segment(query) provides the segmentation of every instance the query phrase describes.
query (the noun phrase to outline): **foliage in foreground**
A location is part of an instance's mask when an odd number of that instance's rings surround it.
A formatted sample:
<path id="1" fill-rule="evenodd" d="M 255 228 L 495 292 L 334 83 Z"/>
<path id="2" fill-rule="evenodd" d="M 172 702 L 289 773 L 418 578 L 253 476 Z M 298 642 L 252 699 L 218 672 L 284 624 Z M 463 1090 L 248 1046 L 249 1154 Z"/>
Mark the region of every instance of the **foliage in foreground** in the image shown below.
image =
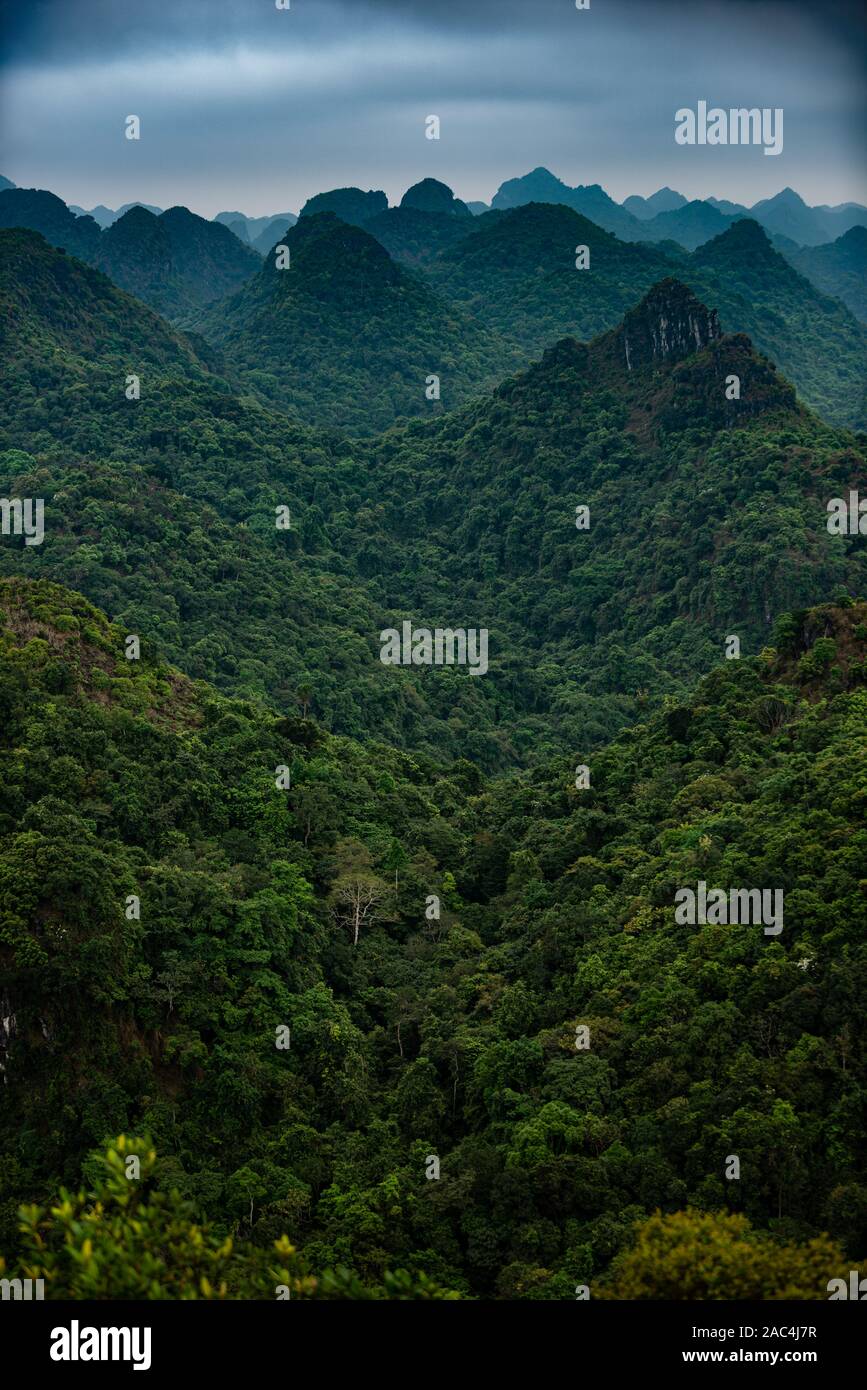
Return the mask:
<path id="1" fill-rule="evenodd" d="M 21 1207 L 22 1256 L 14 1277 L 45 1280 L 45 1299 L 99 1300 L 326 1299 L 457 1299 L 459 1294 L 440 1288 L 423 1274 L 385 1271 L 381 1285 L 366 1285 L 343 1267 L 314 1274 L 286 1235 L 273 1241 L 271 1250 L 216 1232 L 211 1223 L 197 1221 L 194 1206 L 174 1189 L 159 1188 L 159 1164 L 149 1139 L 120 1136 L 105 1151 L 93 1155 L 88 1165 L 93 1188 L 72 1193 L 62 1188 L 57 1203 L 47 1208 L 36 1205 Z M 1 1257 L 0 1273 L 7 1274 Z"/>

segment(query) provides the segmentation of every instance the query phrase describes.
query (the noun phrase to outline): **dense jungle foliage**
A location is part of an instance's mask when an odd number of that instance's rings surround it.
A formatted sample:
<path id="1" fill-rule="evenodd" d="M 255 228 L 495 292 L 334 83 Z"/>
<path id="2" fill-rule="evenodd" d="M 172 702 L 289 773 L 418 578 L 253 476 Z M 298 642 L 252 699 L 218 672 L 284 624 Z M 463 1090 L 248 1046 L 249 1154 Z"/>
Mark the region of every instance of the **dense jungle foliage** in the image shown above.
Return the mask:
<path id="1" fill-rule="evenodd" d="M 393 1273 L 467 1296 L 570 1298 L 575 1284 L 640 1279 L 662 1297 L 649 1265 L 622 1264 L 636 1223 L 660 1210 L 730 1211 L 798 1248 L 826 1233 L 853 1259 L 867 1242 L 860 1003 L 865 985 L 867 605 L 817 609 L 780 620 L 774 650 L 717 668 L 687 701 L 670 703 L 591 758 L 591 787 L 577 791 L 571 762 L 487 783 L 469 761 L 445 768 L 376 744 L 367 748 L 186 680 L 144 645 L 140 662 L 125 659 L 124 634 L 76 594 L 48 583 L 3 583 L 2 767 L 0 911 L 5 1017 L 1 1246 L 11 1267 L 19 1244 L 17 1207 L 103 1171 L 87 1154 L 116 1132 L 147 1134 L 134 1151 L 162 1154 L 149 1183 L 163 1204 L 180 1200 L 215 1226 L 214 1251 L 231 1235 L 245 1253 L 232 1288 L 264 1290 L 284 1235 L 317 1273 L 347 1269 L 375 1294 Z M 698 881 L 782 887 L 786 928 L 772 939 L 758 925 L 684 928 L 673 920 L 675 886 Z M 83 1288 L 57 1255 L 58 1288 Z M 725 1181 L 725 1160 L 740 1155 L 741 1181 Z M 279 767 L 292 772 L 287 791 L 275 786 Z M 432 1156 L 442 1165 L 438 1181 L 425 1177 Z M 152 1220 L 185 1219 L 161 1206 Z M 367 905 L 354 945 L 357 904 Z"/>
<path id="2" fill-rule="evenodd" d="M 867 967 L 867 537 L 828 533 L 827 502 L 867 489 L 865 438 L 842 425 L 859 349 L 843 307 L 811 290 L 747 220 L 692 255 L 618 242 L 568 208 L 532 206 L 474 218 L 408 207 L 374 217 L 403 248 L 398 265 L 368 231 L 311 209 L 289 233 L 293 271 L 269 264 L 184 332 L 80 259 L 29 229 L 0 230 L 4 416 L 0 431 L 0 499 L 43 499 L 45 539 L 32 546 L 4 520 L 0 559 L 0 1277 L 45 1279 L 50 1298 L 555 1299 L 821 1299 L 867 1252 L 863 1014 Z M 381 631 L 404 623 L 489 630 L 490 671 L 381 663 Z M 782 892 L 784 928 L 678 920 L 675 895 L 698 885 Z M 761 349 L 798 354 L 770 301 L 780 262 L 791 324 L 824 324 L 815 386 L 835 424 L 812 412 Z M 580 272 L 541 273 L 531 257 L 561 215 L 592 238 L 600 301 L 569 299 Z M 514 274 L 487 280 L 472 243 L 510 244 Z M 425 243 L 424 216 L 467 225 L 467 237 Z M 423 397 L 433 344 L 443 364 L 443 401 Z M 701 296 L 692 270 L 701 258 L 726 294 Z M 454 268 L 451 300 L 436 280 L 447 261 Z"/>

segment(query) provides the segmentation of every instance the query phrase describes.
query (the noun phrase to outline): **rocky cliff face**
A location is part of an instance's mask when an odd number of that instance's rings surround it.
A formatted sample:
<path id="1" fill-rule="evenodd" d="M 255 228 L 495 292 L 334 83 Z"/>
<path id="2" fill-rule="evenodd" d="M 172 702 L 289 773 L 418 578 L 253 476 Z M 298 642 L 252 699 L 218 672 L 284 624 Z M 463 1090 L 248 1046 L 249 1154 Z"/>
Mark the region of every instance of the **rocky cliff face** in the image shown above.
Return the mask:
<path id="1" fill-rule="evenodd" d="M 710 310 L 698 300 L 691 290 L 673 278 L 668 278 L 652 288 L 641 303 L 625 317 L 620 333 L 623 353 L 627 369 L 631 371 L 658 361 L 680 360 L 700 350 L 722 335 L 716 310 Z"/>

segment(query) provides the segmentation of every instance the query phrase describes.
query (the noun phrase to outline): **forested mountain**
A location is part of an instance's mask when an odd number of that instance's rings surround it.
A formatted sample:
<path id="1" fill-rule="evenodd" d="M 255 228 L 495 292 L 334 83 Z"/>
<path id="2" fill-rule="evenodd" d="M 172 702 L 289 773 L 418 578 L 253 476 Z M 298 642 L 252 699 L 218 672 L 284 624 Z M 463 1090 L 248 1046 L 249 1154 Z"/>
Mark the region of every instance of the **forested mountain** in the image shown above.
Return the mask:
<path id="1" fill-rule="evenodd" d="M 61 199 L 48 191 L 12 187 L 0 190 L 0 228 L 28 228 L 39 232 L 51 244 L 72 252 L 83 260 L 91 261 L 96 254 L 101 235 L 101 228 L 91 216 L 75 216 Z"/>
<path id="2" fill-rule="evenodd" d="M 159 216 L 163 211 L 162 207 L 138 202 L 124 203 L 116 210 L 109 208 L 102 204 L 98 204 L 94 208 L 87 210 L 75 204 L 67 204 L 69 210 L 77 216 L 84 216 L 93 218 L 103 230 L 110 226 L 132 208 L 141 207 L 155 216 Z"/>
<path id="3" fill-rule="evenodd" d="M 655 242 L 673 240 L 691 252 L 712 238 L 725 232 L 734 219 L 725 215 L 704 200 L 693 200 L 674 209 L 662 211 L 644 224 L 642 239 Z"/>
<path id="4" fill-rule="evenodd" d="M 178 206 L 156 215 L 140 204 L 132 205 L 102 230 L 91 216 L 75 216 L 56 195 L 44 191 L 15 189 L 0 192 L 0 228 L 22 227 L 38 231 L 53 245 L 62 248 L 106 272 L 118 286 L 134 294 L 171 319 L 177 319 L 234 290 L 258 270 L 261 263 L 259 255 L 239 242 L 238 238 L 223 224 L 206 220 Z"/>
<path id="5" fill-rule="evenodd" d="M 786 188 L 772 198 L 762 200 L 753 205 L 750 213 L 769 233 L 784 235 L 804 246 L 818 245 L 834 239 L 855 225 L 867 225 L 867 208 L 854 203 L 834 208 L 823 206 L 810 208 L 792 188 Z"/>
<path id="6" fill-rule="evenodd" d="M 282 266 L 276 253 L 266 258 L 257 275 L 233 297 L 191 323 L 223 351 L 235 370 L 261 393 L 304 419 L 355 433 L 366 433 L 386 427 L 399 415 L 431 415 L 494 382 L 504 363 L 515 363 L 519 356 L 483 324 L 475 322 L 393 261 L 379 243 L 363 229 L 343 223 L 331 213 L 305 214 L 286 235 L 289 262 Z M 437 388 L 432 378 L 439 378 L 442 395 L 428 395 Z"/>
<path id="7" fill-rule="evenodd" d="M 276 243 L 286 230 L 298 220 L 297 215 L 290 213 L 275 214 L 261 217 L 251 217 L 239 212 L 225 211 L 217 214 L 213 220 L 228 226 L 241 241 L 252 246 L 264 255 Z"/>
<path id="8" fill-rule="evenodd" d="M 125 659 L 125 635 L 73 592 L 15 579 L 0 585 L 0 954 L 3 988 L 0 1244 L 12 1273 L 22 1259 L 48 1280 L 47 1296 L 155 1296 L 215 1297 L 274 1296 L 274 1242 L 288 1233 L 314 1270 L 340 1267 L 338 1278 L 296 1287 L 300 1296 L 351 1296 L 404 1281 L 404 1295 L 568 1299 L 581 1281 L 602 1297 L 699 1297 L 827 1297 L 826 1279 L 844 1274 L 867 1242 L 859 998 L 865 982 L 864 830 L 867 604 L 786 616 L 762 658 L 729 663 L 590 759 L 590 787 L 576 791 L 571 760 L 487 786 L 475 769 L 331 738 L 314 725 L 192 685 L 145 642 L 138 662 Z M 774 886 L 785 894 L 785 927 L 677 925 L 676 887 L 697 881 Z M 82 1164 L 104 1207 L 88 1219 L 85 1195 L 48 1211 L 59 1179 L 75 1184 Z M 142 1184 L 121 1206 L 114 1180 L 129 1152 L 142 1154 Z M 148 1136 L 119 1141 L 107 1169 L 86 1156 L 112 1134 Z M 632 1247 L 634 1224 L 649 1218 L 657 1259 Z M 130 1256 L 142 1236 L 127 1203 L 152 1237 L 145 1267 Z M 301 1277 L 289 1240 L 277 1244 L 286 1279 Z M 171 1188 L 180 1194 L 163 1213 L 146 1205 Z M 724 1180 L 731 1153 L 740 1156 L 742 1182 Z M 750 1259 L 732 1260 L 732 1241 L 746 1243 Z M 18 1221 L 21 1199 L 44 1204 Z M 172 1239 L 157 1236 L 172 1212 Z M 213 1223 L 196 1242 L 192 1223 Z"/>
<path id="9" fill-rule="evenodd" d="M 183 207 L 172 207 L 156 218 L 142 207 L 134 207 L 103 233 L 94 262 L 122 288 L 135 294 L 173 320 L 236 290 L 260 268 L 260 257 L 245 245 L 223 224 L 196 216 Z"/>
<path id="10" fill-rule="evenodd" d="M 345 188 L 316 196 L 302 210 L 303 229 L 267 226 L 255 251 L 224 226 L 175 207 L 157 217 L 136 205 L 102 233 L 91 217 L 76 217 L 52 194 L 16 189 L 0 192 L 0 227 L 26 225 L 107 272 L 120 285 L 226 352 L 239 380 L 306 420 L 355 433 L 380 430 L 402 415 L 426 415 L 457 404 L 567 333 L 586 338 L 613 326 L 651 285 L 673 272 L 719 309 L 724 329 L 746 332 L 780 366 L 809 404 L 832 422 L 860 429 L 867 421 L 867 331 L 848 308 L 815 288 L 838 284 L 859 302 L 860 239 L 817 258 L 815 278 L 792 272 L 807 253 L 781 258 L 752 220 L 727 218 L 706 203 L 694 202 L 639 224 L 658 246 L 623 240 L 603 230 L 604 216 L 593 221 L 559 203 L 532 203 L 474 218 L 446 185 L 430 178 L 408 189 L 399 208 L 389 208 L 384 194 Z M 342 208 L 344 226 L 358 224 L 414 276 L 402 280 L 361 235 L 347 234 L 316 212 Z M 273 253 L 281 235 L 296 257 L 292 280 L 279 285 Z M 424 395 L 431 375 L 441 378 L 439 401 Z M 576 275 L 576 252 L 589 247 L 589 265 Z M 680 247 L 702 243 L 689 259 Z M 549 174 L 539 185 L 552 197 Z M 720 225 L 728 230 L 707 241 Z"/>
<path id="11" fill-rule="evenodd" d="M 509 210 L 535 202 L 569 206 L 624 240 L 663 240 L 670 237 L 691 249 L 723 231 L 728 218 L 749 217 L 759 222 L 770 234 L 784 235 L 805 247 L 831 241 L 855 225 L 867 225 L 867 208 L 857 203 L 811 207 L 790 187 L 769 198 L 760 200 L 751 207 L 712 197 L 691 202 L 667 186 L 647 199 L 633 194 L 617 205 L 599 185 L 571 187 L 542 166 L 526 175 L 503 182 L 490 204 L 494 210 Z"/>
<path id="12" fill-rule="evenodd" d="M 118 395 L 123 401 L 127 372 L 153 370 L 167 373 L 189 382 L 207 371 L 191 342 L 138 300 L 116 288 L 105 275 L 49 244 L 39 233 L 27 230 L 0 231 L 0 251 L 3 342 L 7 352 L 3 373 L 7 407 L 7 439 L 34 442 L 42 430 L 46 441 L 62 436 L 63 410 L 52 390 L 79 402 L 76 414 L 88 417 L 89 430 L 99 429 L 99 402 L 89 406 L 81 394 L 100 373 L 112 372 Z"/>
<path id="13" fill-rule="evenodd" d="M 348 187 L 319 193 L 308 199 L 301 210 L 300 217 L 304 218 L 324 213 L 332 213 L 342 221 L 351 225 L 362 225 L 375 216 L 387 210 L 388 202 L 386 194 L 380 190 L 365 191 L 355 187 Z"/>
<path id="14" fill-rule="evenodd" d="M 439 254 L 462 240 L 475 230 L 476 219 L 456 216 L 450 212 L 422 210 L 412 206 L 401 206 L 379 213 L 364 224 L 364 229 L 381 243 L 393 259 L 412 268 L 429 268 Z M 444 282 L 440 289 L 448 289 Z"/>
<path id="15" fill-rule="evenodd" d="M 622 206 L 618 204 L 597 184 L 571 188 L 544 168 L 539 167 L 524 177 L 509 180 L 502 184 L 492 200 L 491 207 L 493 211 L 505 211 L 536 203 L 568 206 L 606 231 L 615 233 L 624 240 L 637 240 L 643 237 L 643 229 L 636 218 Z"/>
<path id="16" fill-rule="evenodd" d="M 686 205 L 688 200 L 677 191 L 664 186 L 648 198 L 637 195 L 632 195 L 624 199 L 622 206 L 634 216 L 643 221 L 649 220 L 660 213 L 673 211 Z"/>
<path id="17" fill-rule="evenodd" d="M 519 343 L 526 353 L 536 355 L 565 332 L 586 338 L 613 326 L 655 282 L 670 274 L 671 262 L 653 247 L 625 243 L 567 206 L 534 202 L 511 211 L 493 211 L 473 220 L 466 235 L 428 267 L 428 274 L 438 288 L 471 311 L 474 316 Z M 576 269 L 577 247 L 589 247 L 589 267 L 585 270 Z"/>
<path id="18" fill-rule="evenodd" d="M 46 498 L 46 541 L 37 548 L 7 542 L 0 552 L 3 572 L 46 576 L 75 588 L 160 645 L 190 675 L 291 711 L 303 704 L 334 731 L 502 769 L 586 742 L 595 746 L 662 692 L 678 693 L 717 660 L 727 634 L 741 634 L 745 651 L 760 650 L 776 612 L 832 596 L 859 575 L 856 544 L 827 534 L 825 505 L 862 477 L 865 457 L 850 434 L 829 429 L 798 406 L 792 391 L 741 336 L 721 336 L 716 318 L 675 282 L 663 283 L 614 331 L 587 346 L 568 338 L 489 395 L 432 422 L 411 422 L 373 441 L 351 443 L 292 424 L 283 414 L 234 393 L 185 340 L 103 279 L 27 233 L 6 233 L 17 295 L 8 304 L 13 325 L 4 383 L 11 407 L 0 454 L 0 494 Z M 384 667 L 379 660 L 379 632 L 406 619 L 425 626 L 489 628 L 491 661 L 484 681 L 458 671 Z M 51 327 L 65 312 L 70 275 L 79 312 L 65 338 Z M 141 399 L 125 399 L 126 374 L 141 363 Z M 333 222 L 339 248 L 347 234 L 384 255 L 364 233 Z M 275 508 L 289 506 L 292 530 L 276 531 Z M 576 530 L 577 506 L 590 507 L 590 529 Z M 740 379 L 740 400 L 726 399 L 726 379 Z"/>
<path id="19" fill-rule="evenodd" d="M 465 218 L 472 216 L 466 204 L 455 196 L 450 188 L 440 181 L 430 178 L 426 178 L 408 189 L 401 198 L 400 207 L 404 209 L 411 208 L 430 213 L 443 214 Z"/>
<path id="20" fill-rule="evenodd" d="M 772 246 L 762 229 L 752 220 L 734 221 L 725 233 L 702 246 L 687 259 L 644 244 L 625 244 L 564 206 L 532 204 L 507 213 L 492 213 L 475 220 L 472 232 L 431 262 L 426 272 L 443 292 L 535 356 L 563 332 L 586 338 L 613 326 L 652 284 L 671 273 L 688 284 L 701 299 L 718 309 L 724 330 L 747 332 L 757 347 L 772 357 L 806 400 L 829 421 L 860 428 L 867 420 L 867 333 L 843 304 L 828 298 L 796 272 Z M 589 247 L 589 266 L 577 270 L 576 248 Z"/>
<path id="21" fill-rule="evenodd" d="M 735 222 L 727 232 L 695 251 L 690 269 L 678 271 L 700 294 L 702 285 L 713 286 L 713 302 L 719 307 L 723 327 L 741 326 L 795 384 L 804 399 L 826 419 L 858 429 L 867 425 L 867 330 L 842 303 L 819 292 L 779 254 L 753 220 Z"/>
<path id="22" fill-rule="evenodd" d="M 426 179 L 389 210 L 384 194 L 344 188 L 311 200 L 262 261 L 224 222 L 134 207 L 105 231 L 45 193 L 0 191 L 0 226 L 27 217 L 40 229 L 0 230 L 0 499 L 0 1227 L 0 1276 L 45 1277 L 47 1298 L 251 1298 L 400 1299 L 572 1299 L 583 1284 L 594 1298 L 818 1299 L 867 1252 L 862 998 L 867 978 L 867 537 L 828 533 L 828 502 L 865 488 L 865 350 L 864 327 L 789 265 L 750 218 L 693 251 L 616 236 L 571 206 L 537 202 L 476 216 L 442 182 Z M 384 634 L 405 628 L 485 631 L 488 669 L 381 661 Z M 681 921 L 675 895 L 700 885 L 783 894 L 780 928 Z M 44 500 L 44 540 L 31 546 L 7 524 L 17 498 Z M 705 214 L 661 189 L 634 224 Z M 850 232 L 826 268 L 849 287 L 861 240 Z M 565 192 L 612 218 L 596 186 Z M 142 1157 L 140 1184 L 123 1176 L 129 1154 Z"/>

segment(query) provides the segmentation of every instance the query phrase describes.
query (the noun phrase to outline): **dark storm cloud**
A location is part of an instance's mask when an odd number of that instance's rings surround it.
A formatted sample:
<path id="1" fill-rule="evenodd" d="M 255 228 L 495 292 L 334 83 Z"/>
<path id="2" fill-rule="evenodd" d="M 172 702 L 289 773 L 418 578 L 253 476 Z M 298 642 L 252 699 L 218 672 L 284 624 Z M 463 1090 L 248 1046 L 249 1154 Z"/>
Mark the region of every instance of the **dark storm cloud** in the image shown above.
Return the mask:
<path id="1" fill-rule="evenodd" d="M 813 202 L 867 197 L 858 142 L 863 118 L 864 25 L 852 4 L 802 4 L 784 0 L 729 0 L 711 5 L 654 3 L 650 0 L 591 0 L 591 10 L 579 13 L 568 0 L 293 0 L 290 12 L 278 12 L 268 0 L 31 0 L 2 6 L 5 73 L 3 170 L 17 182 L 52 188 L 70 201 L 118 203 L 136 197 L 165 205 L 180 200 L 206 213 L 231 205 L 255 213 L 297 206 L 318 189 L 350 182 L 382 187 L 395 199 L 410 182 L 429 174 L 446 179 L 465 198 L 489 198 L 501 180 L 543 163 L 571 182 L 601 182 L 617 197 L 669 183 L 691 196 L 709 193 L 752 201 L 791 183 Z M 773 160 L 752 149 L 698 150 L 673 145 L 673 111 L 702 97 L 719 104 L 784 106 L 785 152 Z M 142 116 L 142 142 L 122 140 L 123 118 L 131 112 Z M 433 111 L 443 118 L 442 141 L 424 141 L 422 120 Z"/>

